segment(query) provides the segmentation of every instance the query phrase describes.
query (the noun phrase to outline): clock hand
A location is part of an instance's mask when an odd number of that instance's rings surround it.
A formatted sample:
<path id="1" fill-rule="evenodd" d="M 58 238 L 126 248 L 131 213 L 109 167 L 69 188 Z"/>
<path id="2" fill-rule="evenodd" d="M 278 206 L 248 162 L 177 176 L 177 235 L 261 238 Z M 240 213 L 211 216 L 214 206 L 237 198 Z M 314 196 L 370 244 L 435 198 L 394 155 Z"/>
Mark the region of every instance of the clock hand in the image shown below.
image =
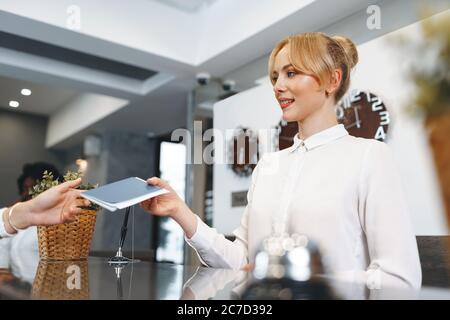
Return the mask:
<path id="1" fill-rule="evenodd" d="M 356 125 L 358 129 L 359 128 L 361 127 L 361 122 L 359 118 L 359 115 L 357 110 L 361 107 L 358 106 L 355 106 L 354 109 L 356 121 Z"/>
<path id="2" fill-rule="evenodd" d="M 358 125 L 358 122 L 355 122 L 351 124 L 344 127 L 347 129 L 351 128 Z"/>

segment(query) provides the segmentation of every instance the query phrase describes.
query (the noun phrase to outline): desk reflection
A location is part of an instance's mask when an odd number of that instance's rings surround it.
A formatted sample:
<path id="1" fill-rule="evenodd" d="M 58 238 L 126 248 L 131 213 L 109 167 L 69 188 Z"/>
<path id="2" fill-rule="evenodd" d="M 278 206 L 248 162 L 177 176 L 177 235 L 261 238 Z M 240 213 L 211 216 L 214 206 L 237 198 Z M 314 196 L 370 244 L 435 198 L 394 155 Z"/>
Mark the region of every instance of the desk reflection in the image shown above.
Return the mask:
<path id="1" fill-rule="evenodd" d="M 239 299 L 244 291 L 247 284 L 251 278 L 250 272 L 238 271 L 227 269 L 220 269 L 199 267 L 191 278 L 183 285 L 183 292 L 180 298 L 182 300 L 203 300 L 215 298 L 216 299 Z"/>
<path id="2" fill-rule="evenodd" d="M 88 299 L 99 300 L 133 299 L 140 300 L 170 300 L 242 299 L 245 291 L 256 283 L 250 272 L 160 263 L 155 263 L 143 261 L 125 266 L 120 272 L 119 282 L 115 267 L 109 266 L 106 258 L 90 257 L 84 261 L 39 261 L 37 247 L 19 252 L 11 250 L 10 243 L 6 245 L 2 238 L 0 245 L 0 298 L 25 299 L 60 299 L 71 300 Z M 334 277 L 317 275 L 314 279 L 321 279 L 321 283 L 327 285 L 337 299 L 450 299 L 450 290 L 426 287 L 418 291 L 396 288 L 369 289 L 364 282 L 342 280 Z M 282 293 L 278 298 L 294 298 Z M 306 296 L 312 300 L 315 296 Z"/>

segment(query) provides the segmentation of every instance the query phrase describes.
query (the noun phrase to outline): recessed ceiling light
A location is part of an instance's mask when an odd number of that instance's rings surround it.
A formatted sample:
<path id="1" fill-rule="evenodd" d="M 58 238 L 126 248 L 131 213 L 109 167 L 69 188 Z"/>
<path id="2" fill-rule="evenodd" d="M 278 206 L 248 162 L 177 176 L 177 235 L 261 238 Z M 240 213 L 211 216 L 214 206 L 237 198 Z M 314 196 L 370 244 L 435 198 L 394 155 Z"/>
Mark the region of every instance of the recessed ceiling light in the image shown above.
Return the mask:
<path id="1" fill-rule="evenodd" d="M 25 96 L 28 96 L 32 94 L 30 93 L 32 93 L 30 89 L 27 89 L 25 88 L 21 90 L 21 94 Z"/>
<path id="2" fill-rule="evenodd" d="M 19 102 L 15 101 L 10 101 L 9 104 L 9 106 L 15 108 L 19 107 L 20 103 L 19 105 Z"/>

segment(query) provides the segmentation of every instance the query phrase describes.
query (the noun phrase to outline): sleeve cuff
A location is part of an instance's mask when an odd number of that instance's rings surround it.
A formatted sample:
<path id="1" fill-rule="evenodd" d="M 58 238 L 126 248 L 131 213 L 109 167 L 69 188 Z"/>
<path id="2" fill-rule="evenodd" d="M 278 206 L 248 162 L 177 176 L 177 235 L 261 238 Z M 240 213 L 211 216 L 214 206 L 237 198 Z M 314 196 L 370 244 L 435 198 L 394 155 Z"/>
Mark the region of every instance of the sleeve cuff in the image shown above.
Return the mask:
<path id="1" fill-rule="evenodd" d="M 185 236 L 185 240 L 196 252 L 199 258 L 201 263 L 205 266 L 209 266 L 202 257 L 203 254 L 207 254 L 211 247 L 217 233 L 215 229 L 212 228 L 207 225 L 197 216 L 197 228 L 195 233 L 190 239 Z"/>
<path id="2" fill-rule="evenodd" d="M 197 216 L 197 228 L 195 233 L 190 239 L 185 236 L 186 242 L 194 248 L 201 251 L 210 249 L 215 234 L 215 230 L 211 228 L 207 225 Z"/>

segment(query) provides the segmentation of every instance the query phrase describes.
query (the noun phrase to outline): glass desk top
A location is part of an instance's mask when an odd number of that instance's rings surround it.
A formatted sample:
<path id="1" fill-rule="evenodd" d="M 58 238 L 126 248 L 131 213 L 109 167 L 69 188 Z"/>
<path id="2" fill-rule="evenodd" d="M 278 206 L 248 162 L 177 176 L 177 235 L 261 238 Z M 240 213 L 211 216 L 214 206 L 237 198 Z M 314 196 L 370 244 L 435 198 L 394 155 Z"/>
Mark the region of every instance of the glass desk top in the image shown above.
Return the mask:
<path id="1" fill-rule="evenodd" d="M 8 269 L 3 265 L 0 274 L 0 299 L 61 299 L 68 300 L 91 299 L 121 299 L 125 300 L 130 299 L 144 300 L 213 299 L 225 300 L 242 298 L 242 294 L 250 285 L 256 283 L 249 272 L 199 267 L 142 261 L 130 264 L 122 268 L 116 268 L 109 265 L 106 258 L 90 257 L 84 261 L 39 261 L 38 256 L 29 253 L 18 258 L 10 259 Z M 450 299 L 450 290 L 429 287 L 425 287 L 418 291 L 399 289 L 370 290 L 365 285 L 356 283 L 335 281 L 330 277 L 324 277 L 326 284 L 331 287 L 336 297 L 343 299 Z"/>

